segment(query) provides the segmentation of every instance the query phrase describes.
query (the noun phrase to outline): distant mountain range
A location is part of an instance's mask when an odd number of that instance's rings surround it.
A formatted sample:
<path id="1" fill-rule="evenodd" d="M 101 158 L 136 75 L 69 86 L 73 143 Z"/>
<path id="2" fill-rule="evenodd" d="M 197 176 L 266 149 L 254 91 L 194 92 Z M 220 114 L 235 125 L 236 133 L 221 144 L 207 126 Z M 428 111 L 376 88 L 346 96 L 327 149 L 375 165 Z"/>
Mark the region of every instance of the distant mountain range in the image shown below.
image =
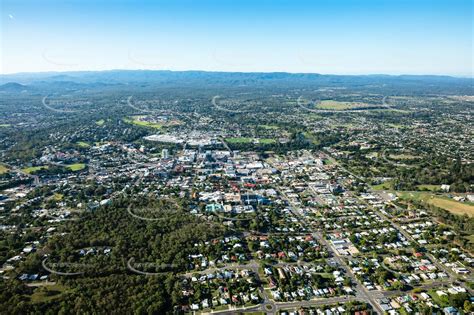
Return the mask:
<path id="1" fill-rule="evenodd" d="M 5 84 L 2 84 L 0 87 L 0 91 L 7 92 L 20 92 L 26 90 L 27 90 L 27 86 L 25 85 L 14 82 L 9 82 Z"/>
<path id="2" fill-rule="evenodd" d="M 400 76 L 378 74 L 374 75 L 327 75 L 317 74 L 276 72 L 270 73 L 252 72 L 217 72 L 195 71 L 166 71 L 144 70 L 112 70 L 108 71 L 49 72 L 41 73 L 24 73 L 0 75 L 0 92 L 20 92 L 26 90 L 41 90 L 45 88 L 62 90 L 85 89 L 91 89 L 117 85 L 156 86 L 191 86 L 195 87 L 218 86 L 249 86 L 258 87 L 283 86 L 287 87 L 344 86 L 384 86 L 401 88 L 405 87 L 412 88 L 420 85 L 433 88 L 439 87 L 443 88 L 455 86 L 463 90 L 472 91 L 473 83 L 473 78 L 462 78 L 446 76 L 422 75 L 398 75 Z"/>

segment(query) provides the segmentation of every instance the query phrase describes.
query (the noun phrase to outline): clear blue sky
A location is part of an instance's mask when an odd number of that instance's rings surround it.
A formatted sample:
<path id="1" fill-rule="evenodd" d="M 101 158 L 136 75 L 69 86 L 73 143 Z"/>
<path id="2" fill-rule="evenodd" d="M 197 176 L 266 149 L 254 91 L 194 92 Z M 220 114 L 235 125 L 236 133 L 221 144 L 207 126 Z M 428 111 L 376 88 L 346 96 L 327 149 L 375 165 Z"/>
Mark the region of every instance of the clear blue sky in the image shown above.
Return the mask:
<path id="1" fill-rule="evenodd" d="M 473 0 L 286 0 L 156 0 L 152 1 L 130 0 L 1 0 L 1 73 L 51 71 L 126 69 L 214 70 L 219 71 L 274 71 L 352 74 L 384 73 L 393 74 L 442 74 L 472 76 L 473 68 Z"/>

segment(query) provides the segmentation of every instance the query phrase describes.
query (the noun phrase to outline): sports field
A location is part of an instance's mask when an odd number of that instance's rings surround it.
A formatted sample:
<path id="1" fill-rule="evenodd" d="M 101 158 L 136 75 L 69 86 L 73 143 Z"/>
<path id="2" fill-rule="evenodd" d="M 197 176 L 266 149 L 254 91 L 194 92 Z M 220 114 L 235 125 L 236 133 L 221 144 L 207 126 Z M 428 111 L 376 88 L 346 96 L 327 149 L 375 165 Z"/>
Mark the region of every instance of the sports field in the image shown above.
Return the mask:
<path id="1" fill-rule="evenodd" d="M 358 102 L 345 102 L 330 100 L 324 100 L 320 102 L 319 102 L 316 107 L 320 109 L 333 110 L 347 110 L 361 108 L 370 107 L 371 105 L 366 103 Z"/>
<path id="2" fill-rule="evenodd" d="M 69 165 L 68 165 L 65 167 L 73 171 L 78 171 L 83 169 L 87 166 L 83 163 L 77 163 Z"/>

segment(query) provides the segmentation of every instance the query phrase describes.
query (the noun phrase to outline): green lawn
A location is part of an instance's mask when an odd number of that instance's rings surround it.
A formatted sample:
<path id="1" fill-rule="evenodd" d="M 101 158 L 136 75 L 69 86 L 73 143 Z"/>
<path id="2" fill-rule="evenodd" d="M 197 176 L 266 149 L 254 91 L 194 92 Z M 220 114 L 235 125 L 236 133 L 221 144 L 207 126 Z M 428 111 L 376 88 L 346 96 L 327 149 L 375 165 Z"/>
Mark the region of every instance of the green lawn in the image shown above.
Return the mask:
<path id="1" fill-rule="evenodd" d="M 470 242 L 468 243 L 474 244 L 474 235 L 470 235 L 465 238 Z"/>
<path id="2" fill-rule="evenodd" d="M 432 290 L 434 289 L 430 290 L 429 289 L 428 293 L 432 298 L 434 302 L 442 307 L 444 307 L 448 306 L 449 302 L 448 303 L 448 298 L 449 297 L 445 296 L 440 297 L 436 292 L 436 290 Z"/>
<path id="3" fill-rule="evenodd" d="M 86 148 L 90 147 L 90 144 L 87 143 L 82 141 L 78 141 L 80 142 L 77 142 L 77 144 L 79 147 Z"/>
<path id="4" fill-rule="evenodd" d="M 32 295 L 30 296 L 32 304 L 33 303 L 42 303 L 49 302 L 60 297 L 64 293 L 68 290 L 68 288 L 60 284 L 55 284 L 53 285 L 43 286 L 36 288 Z"/>
<path id="5" fill-rule="evenodd" d="M 26 173 L 31 174 L 40 170 L 44 169 L 48 169 L 50 167 L 48 166 L 32 166 L 34 167 L 30 167 L 22 169 L 22 171 Z"/>
<path id="6" fill-rule="evenodd" d="M 377 185 L 373 185 L 370 187 L 374 190 L 393 190 L 393 182 L 391 181 L 387 181 Z"/>
<path id="7" fill-rule="evenodd" d="M 262 139 L 258 139 L 260 143 L 265 144 L 272 144 L 278 142 L 274 139 L 266 138 L 260 138 Z"/>
<path id="8" fill-rule="evenodd" d="M 267 130 L 276 130 L 280 128 L 279 126 L 273 125 L 259 125 L 259 127 L 260 127 Z"/>
<path id="9" fill-rule="evenodd" d="M 63 194 L 58 193 L 54 193 L 54 195 L 52 197 L 53 200 L 57 201 L 61 201 L 63 198 Z"/>
<path id="10" fill-rule="evenodd" d="M 254 139 L 253 138 L 243 137 L 233 137 L 229 138 L 226 138 L 225 141 L 229 143 L 253 143 Z"/>
<path id="11" fill-rule="evenodd" d="M 161 123 L 156 123 L 139 120 L 141 118 L 139 117 L 134 117 L 130 118 L 124 118 L 123 120 L 124 122 L 133 124 L 138 126 L 151 128 L 158 129 L 164 128 L 162 127 L 165 126 Z"/>
<path id="12" fill-rule="evenodd" d="M 75 163 L 77 164 L 66 165 L 66 168 L 71 169 L 69 170 L 76 171 L 82 170 L 87 166 L 83 163 Z"/>
<path id="13" fill-rule="evenodd" d="M 8 172 L 8 168 L 3 165 L 0 164 L 0 174 L 3 174 Z"/>
<path id="14" fill-rule="evenodd" d="M 386 125 L 388 125 L 388 126 L 393 128 L 400 129 L 407 127 L 405 126 L 400 124 L 396 124 L 390 123 Z"/>

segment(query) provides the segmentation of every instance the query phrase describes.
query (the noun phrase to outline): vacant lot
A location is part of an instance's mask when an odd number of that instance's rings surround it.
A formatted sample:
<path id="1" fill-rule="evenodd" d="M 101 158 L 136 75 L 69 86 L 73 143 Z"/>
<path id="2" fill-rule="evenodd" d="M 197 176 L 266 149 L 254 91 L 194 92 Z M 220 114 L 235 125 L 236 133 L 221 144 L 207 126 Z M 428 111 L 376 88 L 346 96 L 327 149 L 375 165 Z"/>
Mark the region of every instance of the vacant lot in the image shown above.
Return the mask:
<path id="1" fill-rule="evenodd" d="M 474 205 L 467 203 L 458 202 L 447 197 L 440 195 L 435 195 L 431 193 L 417 192 L 401 192 L 397 194 L 401 199 L 410 200 L 414 200 L 424 202 L 446 210 L 454 214 L 462 215 L 466 214 L 470 216 L 474 216 Z"/>

